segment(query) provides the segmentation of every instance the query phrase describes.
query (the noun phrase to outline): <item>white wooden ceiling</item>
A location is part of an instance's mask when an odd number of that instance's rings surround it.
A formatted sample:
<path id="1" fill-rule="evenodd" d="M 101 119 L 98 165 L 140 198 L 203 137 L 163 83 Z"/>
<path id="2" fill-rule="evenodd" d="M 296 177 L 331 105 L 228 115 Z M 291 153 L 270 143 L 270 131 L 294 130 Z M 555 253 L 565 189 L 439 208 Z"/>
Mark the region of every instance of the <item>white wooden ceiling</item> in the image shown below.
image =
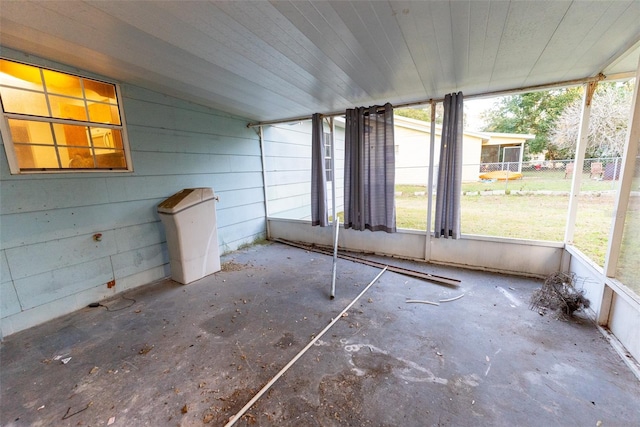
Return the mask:
<path id="1" fill-rule="evenodd" d="M 350 107 L 388 102 L 397 103 L 436 98 L 457 90 L 470 95 L 588 77 L 602 72 L 609 74 L 636 70 L 640 46 L 640 0 L 594 1 L 274 1 L 100 1 L 0 1 L 0 45 L 97 73 L 118 81 L 132 83 L 255 120 L 263 121 L 339 111 Z"/>

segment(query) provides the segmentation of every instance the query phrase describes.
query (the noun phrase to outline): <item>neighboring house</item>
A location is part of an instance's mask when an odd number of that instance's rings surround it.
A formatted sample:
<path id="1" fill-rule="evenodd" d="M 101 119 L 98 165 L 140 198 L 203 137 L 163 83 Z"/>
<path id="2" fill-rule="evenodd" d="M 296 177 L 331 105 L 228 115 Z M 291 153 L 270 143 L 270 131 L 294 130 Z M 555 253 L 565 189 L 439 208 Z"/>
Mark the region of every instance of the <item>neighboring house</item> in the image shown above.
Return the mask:
<path id="1" fill-rule="evenodd" d="M 281 124 L 265 128 L 264 132 L 266 157 L 266 179 L 269 187 L 268 192 L 269 216 L 284 219 L 309 220 L 311 211 L 311 159 L 311 124 L 309 120 L 287 124 Z M 423 121 L 394 115 L 395 136 L 396 184 L 408 184 L 426 186 L 428 179 L 430 123 Z M 466 131 L 463 137 L 463 152 L 462 181 L 477 181 L 482 167 L 492 167 L 492 170 L 500 169 L 501 164 L 487 156 L 490 165 L 480 165 L 486 151 L 493 152 L 504 152 L 511 156 L 517 151 L 516 163 L 511 164 L 511 170 L 520 171 L 522 160 L 522 147 L 525 141 L 534 137 L 533 135 L 504 134 Z M 327 188 L 329 215 L 332 216 L 332 178 L 335 178 L 337 212 L 344 210 L 344 118 L 335 118 L 335 171 L 327 173 Z M 437 170 L 440 154 L 441 126 L 437 125 L 436 130 L 434 174 Z M 325 125 L 325 135 L 328 142 L 329 127 Z M 330 158 L 328 148 L 326 160 L 329 170 Z"/>
<path id="2" fill-rule="evenodd" d="M 536 136 L 525 134 L 510 134 L 470 131 L 465 131 L 463 135 L 462 181 L 479 181 L 479 173 L 483 166 L 495 170 L 509 167 L 513 171 L 521 171 L 524 142 Z M 426 185 L 428 175 L 431 123 L 423 121 L 395 115 L 394 119 L 396 152 L 396 184 L 407 184 Z M 439 163 L 440 152 L 441 126 L 436 124 L 436 135 L 434 147 L 435 167 Z M 491 163 L 491 165 L 480 165 L 486 163 Z"/>
<path id="3" fill-rule="evenodd" d="M 528 134 L 495 133 L 493 132 L 479 132 L 486 138 L 483 142 L 481 160 L 483 166 L 483 170 L 491 171 L 496 170 L 508 170 L 514 172 L 521 172 L 524 150 L 524 145 L 527 140 L 535 139 L 535 135 Z"/>

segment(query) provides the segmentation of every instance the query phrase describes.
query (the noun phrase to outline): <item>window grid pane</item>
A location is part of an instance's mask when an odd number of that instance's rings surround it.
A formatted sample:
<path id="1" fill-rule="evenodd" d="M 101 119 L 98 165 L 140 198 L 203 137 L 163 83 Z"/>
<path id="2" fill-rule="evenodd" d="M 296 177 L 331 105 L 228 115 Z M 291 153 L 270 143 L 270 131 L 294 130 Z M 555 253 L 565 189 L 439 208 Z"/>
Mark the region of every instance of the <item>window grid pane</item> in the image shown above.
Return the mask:
<path id="1" fill-rule="evenodd" d="M 124 168 L 126 164 L 125 158 L 123 150 L 107 150 L 95 149 L 95 156 L 97 167 L 106 168 Z"/>
<path id="2" fill-rule="evenodd" d="M 49 95 L 49 99 L 52 115 L 54 118 L 68 119 L 80 121 L 87 121 L 87 114 L 84 100 L 82 99 L 58 96 L 53 95 Z"/>
<path id="3" fill-rule="evenodd" d="M 75 76 L 44 69 L 43 72 L 46 91 L 50 94 L 64 95 L 76 98 L 84 98 L 80 80 L 80 78 Z"/>
<path id="4" fill-rule="evenodd" d="M 43 93 L 6 87 L 0 87 L 0 94 L 4 111 L 10 113 L 24 114 L 48 117 L 49 113 L 45 96 Z"/>
<path id="5" fill-rule="evenodd" d="M 35 90 L 43 92 L 41 73 L 39 68 L 6 60 L 0 60 L 0 85 L 11 87 L 15 87 L 24 89 Z"/>
<path id="6" fill-rule="evenodd" d="M 40 145 L 55 145 L 50 123 L 45 122 L 27 121 L 25 120 L 9 119 L 9 127 L 13 143 L 18 143 Z"/>
<path id="7" fill-rule="evenodd" d="M 87 168 L 95 168 L 95 162 L 92 149 L 88 148 L 59 147 L 60 157 L 64 168 L 78 168 L 82 169 Z"/>
<path id="8" fill-rule="evenodd" d="M 89 146 L 88 127 L 81 126 L 62 124 L 53 124 L 56 145 L 61 146 L 68 146 L 85 147 Z"/>
<path id="9" fill-rule="evenodd" d="M 67 169 L 127 169 L 123 131 L 115 85 L 12 61 L 0 59 L 0 92 L 4 114 L 12 114 L 8 120 L 10 142 L 20 170 Z M 79 123 L 56 123 L 56 119 L 74 121 Z M 112 125 L 109 127 L 91 126 L 92 123 Z M 29 116 L 43 118 L 38 120 L 29 120 Z"/>
<path id="10" fill-rule="evenodd" d="M 21 164 L 24 164 L 23 168 L 34 169 L 59 168 L 58 158 L 55 147 L 51 146 L 27 145 L 20 144 L 16 146 L 16 154 Z"/>
<path id="11" fill-rule="evenodd" d="M 88 100 L 95 101 L 103 102 L 111 104 L 117 104 L 115 88 L 113 85 L 83 78 L 83 83 L 85 92 L 85 96 Z"/>
<path id="12" fill-rule="evenodd" d="M 88 105 L 89 121 L 96 123 L 114 124 L 119 125 L 121 124 L 119 114 L 119 110 L 117 105 L 96 102 Z"/>

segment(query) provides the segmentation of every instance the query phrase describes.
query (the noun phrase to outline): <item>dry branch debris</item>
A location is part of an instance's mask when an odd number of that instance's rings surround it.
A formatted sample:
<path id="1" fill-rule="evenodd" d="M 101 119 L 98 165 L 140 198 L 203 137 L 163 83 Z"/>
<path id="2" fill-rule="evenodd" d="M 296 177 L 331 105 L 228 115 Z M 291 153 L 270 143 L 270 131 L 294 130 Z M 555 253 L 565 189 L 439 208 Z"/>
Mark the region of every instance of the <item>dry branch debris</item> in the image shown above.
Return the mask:
<path id="1" fill-rule="evenodd" d="M 576 278 L 575 274 L 558 272 L 552 274 L 546 278 L 542 288 L 534 291 L 531 298 L 530 307 L 531 310 L 537 310 L 540 314 L 544 314 L 548 310 L 557 312 L 559 317 L 571 317 L 575 311 L 580 311 L 590 306 L 590 301 L 584 295 L 584 290 L 580 290 L 575 287 Z"/>

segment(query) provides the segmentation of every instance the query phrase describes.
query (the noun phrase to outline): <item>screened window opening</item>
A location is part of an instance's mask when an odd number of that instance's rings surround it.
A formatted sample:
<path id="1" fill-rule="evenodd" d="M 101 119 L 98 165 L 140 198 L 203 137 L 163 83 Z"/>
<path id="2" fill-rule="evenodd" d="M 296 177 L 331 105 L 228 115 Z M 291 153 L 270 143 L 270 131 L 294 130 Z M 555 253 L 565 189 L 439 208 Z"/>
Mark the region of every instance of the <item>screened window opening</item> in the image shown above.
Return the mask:
<path id="1" fill-rule="evenodd" d="M 46 172 L 82 170 L 107 171 L 132 171 L 128 154 L 128 147 L 116 85 L 4 59 L 0 59 L 0 98 L 3 116 L 1 127 L 4 144 L 12 173 Z"/>

